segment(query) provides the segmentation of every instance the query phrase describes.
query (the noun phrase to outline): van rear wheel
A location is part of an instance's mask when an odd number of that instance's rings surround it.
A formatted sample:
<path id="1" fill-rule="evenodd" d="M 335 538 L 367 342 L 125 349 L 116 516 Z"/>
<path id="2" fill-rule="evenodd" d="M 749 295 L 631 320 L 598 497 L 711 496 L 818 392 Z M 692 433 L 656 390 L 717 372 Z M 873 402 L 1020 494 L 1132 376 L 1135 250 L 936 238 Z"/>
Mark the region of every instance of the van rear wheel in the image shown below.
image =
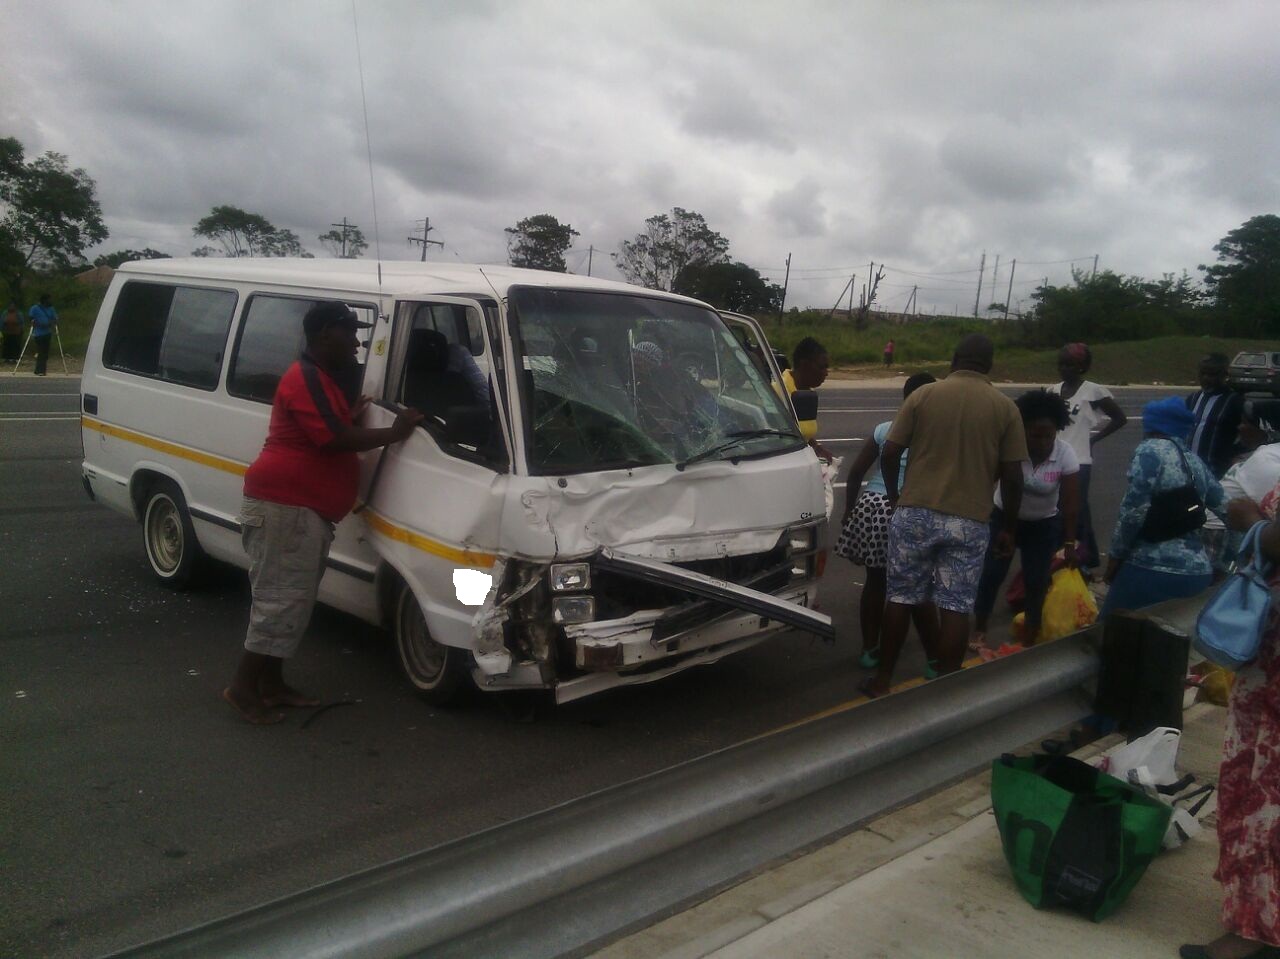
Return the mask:
<path id="1" fill-rule="evenodd" d="M 159 479 L 147 490 L 142 523 L 145 552 L 153 573 L 162 585 L 178 590 L 185 589 L 194 584 L 198 568 L 203 559 L 203 553 L 197 540 L 184 497 L 175 483 L 166 479 Z"/>
<path id="2" fill-rule="evenodd" d="M 468 651 L 438 643 L 431 635 L 420 606 L 411 589 L 405 584 L 401 584 L 394 608 L 393 633 L 397 654 L 402 671 L 420 697 L 433 705 L 444 705 L 454 702 L 458 697 L 468 676 Z"/>

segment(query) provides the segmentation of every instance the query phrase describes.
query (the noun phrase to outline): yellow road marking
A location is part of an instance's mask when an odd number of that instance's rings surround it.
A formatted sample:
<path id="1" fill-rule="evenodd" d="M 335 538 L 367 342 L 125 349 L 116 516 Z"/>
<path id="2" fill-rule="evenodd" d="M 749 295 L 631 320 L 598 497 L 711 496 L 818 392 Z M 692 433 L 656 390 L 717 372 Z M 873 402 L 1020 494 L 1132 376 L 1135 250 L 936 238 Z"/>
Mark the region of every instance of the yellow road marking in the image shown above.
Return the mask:
<path id="1" fill-rule="evenodd" d="M 759 738 L 808 724 L 830 716 L 839 714 L 871 701 L 873 697 L 859 696 L 853 699 L 828 708 L 806 717 L 781 726 L 753 738 Z M 923 684 L 928 681 L 921 675 L 893 686 L 886 695 L 891 695 Z M 962 663 L 962 668 L 969 668 L 981 664 L 985 661 L 980 657 L 974 657 Z"/>

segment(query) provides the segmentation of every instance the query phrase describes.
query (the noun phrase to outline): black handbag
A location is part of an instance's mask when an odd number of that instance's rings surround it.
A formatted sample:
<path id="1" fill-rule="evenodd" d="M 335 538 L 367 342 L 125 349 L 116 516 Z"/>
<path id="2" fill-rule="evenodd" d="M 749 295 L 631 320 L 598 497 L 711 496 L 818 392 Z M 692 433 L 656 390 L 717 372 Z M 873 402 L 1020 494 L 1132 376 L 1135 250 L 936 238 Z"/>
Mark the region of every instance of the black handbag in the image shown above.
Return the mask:
<path id="1" fill-rule="evenodd" d="M 1187 483 L 1181 486 L 1156 492 L 1152 495 L 1151 502 L 1139 534 L 1142 539 L 1151 542 L 1161 542 L 1183 536 L 1202 527 L 1207 519 L 1205 505 L 1194 484 L 1194 475 L 1181 448 L 1174 442 L 1187 477 Z"/>

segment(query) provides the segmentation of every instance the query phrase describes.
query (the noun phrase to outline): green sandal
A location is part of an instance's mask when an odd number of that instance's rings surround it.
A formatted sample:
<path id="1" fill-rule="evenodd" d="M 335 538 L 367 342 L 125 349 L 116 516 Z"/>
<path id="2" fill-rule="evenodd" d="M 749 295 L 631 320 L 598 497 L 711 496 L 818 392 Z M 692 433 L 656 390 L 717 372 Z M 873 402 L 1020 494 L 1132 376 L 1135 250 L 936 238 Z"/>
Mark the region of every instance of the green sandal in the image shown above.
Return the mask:
<path id="1" fill-rule="evenodd" d="M 865 669 L 876 669 L 880 664 L 880 659 L 877 646 L 862 653 L 858 661 L 859 667 Z"/>

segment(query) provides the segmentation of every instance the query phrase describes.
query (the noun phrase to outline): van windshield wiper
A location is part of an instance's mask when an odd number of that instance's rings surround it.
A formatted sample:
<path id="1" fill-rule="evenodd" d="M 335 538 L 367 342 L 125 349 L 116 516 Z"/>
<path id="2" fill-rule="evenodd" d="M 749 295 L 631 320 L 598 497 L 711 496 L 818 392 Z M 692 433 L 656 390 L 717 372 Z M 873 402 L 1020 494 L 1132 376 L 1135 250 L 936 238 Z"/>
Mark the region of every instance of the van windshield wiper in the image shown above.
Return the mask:
<path id="1" fill-rule="evenodd" d="M 676 462 L 676 469 L 681 471 L 691 464 L 705 460 L 734 447 L 750 439 L 768 436 L 779 436 L 799 439 L 803 439 L 797 432 L 766 428 L 739 431 L 728 433 L 726 441 L 702 451 L 681 462 Z"/>

